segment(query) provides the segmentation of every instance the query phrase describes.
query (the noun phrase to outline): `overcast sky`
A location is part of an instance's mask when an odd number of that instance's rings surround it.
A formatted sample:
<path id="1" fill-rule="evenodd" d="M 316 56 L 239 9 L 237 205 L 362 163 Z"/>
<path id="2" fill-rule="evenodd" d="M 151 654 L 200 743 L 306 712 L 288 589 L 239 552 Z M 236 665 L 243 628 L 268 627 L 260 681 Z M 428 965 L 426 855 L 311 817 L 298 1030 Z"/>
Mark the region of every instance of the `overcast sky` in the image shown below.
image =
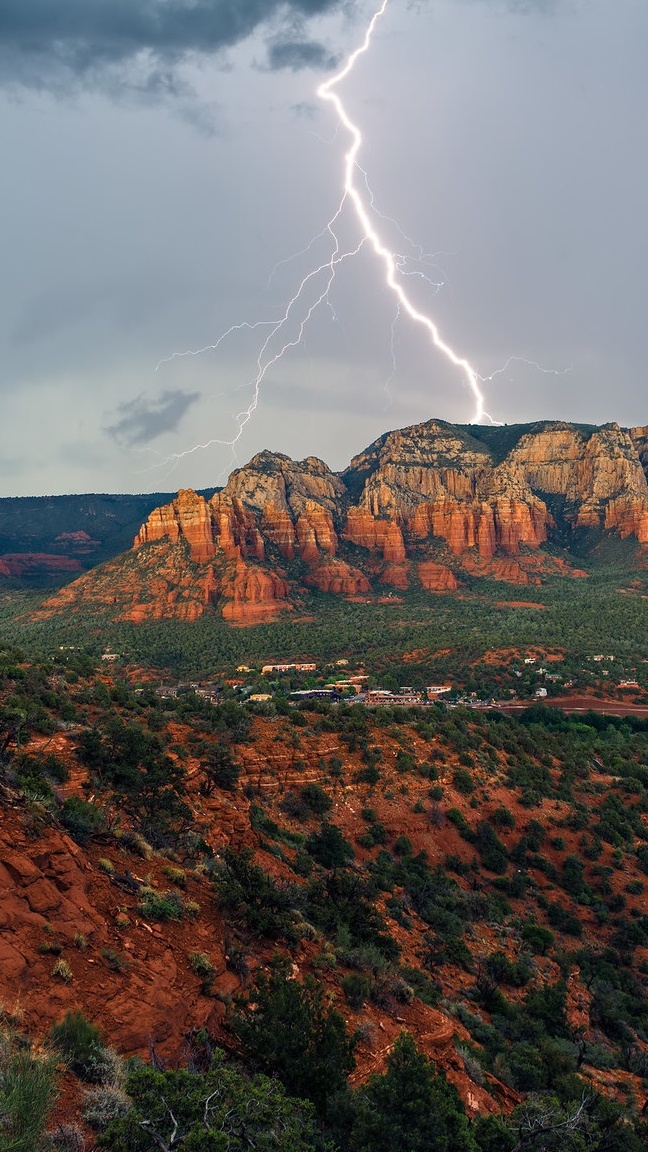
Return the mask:
<path id="1" fill-rule="evenodd" d="M 233 450 L 218 444 L 182 455 L 200 443 L 233 440 L 237 415 L 249 406 L 259 353 L 271 327 L 241 328 L 212 352 L 172 358 L 174 354 L 213 345 L 230 326 L 279 320 L 303 277 L 331 253 L 321 231 L 339 203 L 347 138 L 315 91 L 362 38 L 377 3 L 365 0 L 4 0 L 0 8 L 0 349 L 0 495 L 211 487 L 262 448 L 321 457 L 338 469 L 383 431 L 434 417 L 469 423 L 475 408 L 463 375 L 432 349 L 425 333 L 397 313 L 382 267 L 368 250 L 340 266 L 330 296 L 305 329 L 302 343 L 267 371 L 256 410 Z M 450 344 L 482 374 L 488 412 L 501 422 L 562 418 L 584 422 L 648 423 L 645 369 L 648 155 L 646 150 L 648 5 L 641 0 L 390 0 L 369 52 L 338 91 L 365 137 L 361 159 L 374 195 L 376 223 L 390 248 L 408 257 L 403 284 Z M 361 237 L 349 210 L 340 221 L 340 243 L 352 249 Z M 285 338 L 294 339 L 300 314 L 292 313 Z"/>

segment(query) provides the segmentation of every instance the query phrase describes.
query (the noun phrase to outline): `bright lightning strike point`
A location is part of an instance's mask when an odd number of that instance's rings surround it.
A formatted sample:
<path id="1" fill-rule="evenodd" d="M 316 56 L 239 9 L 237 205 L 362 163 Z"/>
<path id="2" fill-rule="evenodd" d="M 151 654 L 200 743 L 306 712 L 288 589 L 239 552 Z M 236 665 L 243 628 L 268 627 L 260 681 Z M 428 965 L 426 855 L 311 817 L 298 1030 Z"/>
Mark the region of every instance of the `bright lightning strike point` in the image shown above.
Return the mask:
<path id="1" fill-rule="evenodd" d="M 237 430 L 233 440 L 212 439 L 169 457 L 161 465 L 174 465 L 182 458 L 215 445 L 230 447 L 235 458 L 235 448 L 258 405 L 261 387 L 269 371 L 292 349 L 300 344 L 310 320 L 323 303 L 331 308 L 330 292 L 340 265 L 369 246 L 383 265 L 386 285 L 396 298 L 397 310 L 391 337 L 392 364 L 395 358 L 395 329 L 398 318 L 405 315 L 426 330 L 435 349 L 461 372 L 474 400 L 473 424 L 485 421 L 496 423 L 484 409 L 484 398 L 479 384 L 485 382 L 466 357 L 455 351 L 442 337 L 433 319 L 415 307 L 400 280 L 420 276 L 438 292 L 444 287 L 421 272 L 408 269 L 409 262 L 423 264 L 428 260 L 421 247 L 408 239 L 396 223 L 397 229 L 419 255 L 409 258 L 389 249 L 372 218 L 395 223 L 377 211 L 366 174 L 357 162 L 363 142 L 362 132 L 353 121 L 336 89 L 350 75 L 359 59 L 368 52 L 377 26 L 387 9 L 389 0 L 383 0 L 370 21 L 361 45 L 347 57 L 344 67 L 317 88 L 317 97 L 332 106 L 338 119 L 338 130 L 345 129 L 351 139 L 351 145 L 345 155 L 342 197 L 335 212 L 319 234 L 296 256 L 280 262 L 273 271 L 294 259 L 309 253 L 320 238 L 330 238 L 330 257 L 305 275 L 279 320 L 234 324 L 215 343 L 194 351 L 177 352 L 159 362 L 157 369 L 175 359 L 216 351 L 229 336 L 242 330 L 252 331 L 264 326 L 270 329 L 258 356 L 256 373 L 246 386 L 253 390 L 250 405 L 235 416 Z M 359 229 L 359 238 L 355 246 L 343 252 L 336 228 L 347 205 L 351 204 Z M 358 174 L 362 176 L 364 196 L 355 180 Z M 309 291 L 314 297 L 309 304 Z"/>
<path id="2" fill-rule="evenodd" d="M 319 86 L 317 94 L 321 99 L 332 104 L 340 121 L 351 136 L 352 144 L 345 157 L 345 196 L 352 202 L 362 233 L 384 265 L 387 285 L 397 297 L 401 309 L 415 322 L 426 328 L 436 349 L 442 353 L 453 365 L 461 370 L 475 401 L 475 409 L 472 422 L 478 423 L 485 419 L 491 420 L 484 408 L 484 397 L 479 386 L 479 375 L 467 359 L 456 352 L 443 340 L 434 321 L 415 307 L 398 280 L 399 265 L 398 256 L 387 248 L 373 225 L 369 214 L 370 210 L 365 203 L 355 181 L 359 155 L 363 140 L 361 131 L 349 116 L 341 99 L 335 90 L 340 83 L 349 76 L 359 58 L 367 52 L 371 44 L 375 28 L 387 9 L 389 0 L 383 0 L 371 20 L 362 43 L 348 58 L 345 65 L 332 77 Z"/>

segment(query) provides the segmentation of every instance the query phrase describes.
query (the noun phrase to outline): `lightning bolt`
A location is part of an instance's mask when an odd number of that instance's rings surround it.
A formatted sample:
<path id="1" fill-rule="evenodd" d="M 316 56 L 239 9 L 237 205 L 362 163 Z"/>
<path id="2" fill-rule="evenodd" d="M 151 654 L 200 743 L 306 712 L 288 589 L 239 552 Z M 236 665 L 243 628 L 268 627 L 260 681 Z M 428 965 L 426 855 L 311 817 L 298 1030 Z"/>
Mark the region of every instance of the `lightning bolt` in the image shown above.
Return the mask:
<path id="1" fill-rule="evenodd" d="M 319 98 L 332 104 L 339 120 L 351 137 L 352 143 L 345 156 L 344 200 L 348 199 L 353 207 L 363 236 L 384 266 L 386 283 L 397 298 L 400 308 L 413 321 L 426 329 L 435 348 L 462 372 L 474 399 L 475 407 L 472 422 L 477 423 L 490 418 L 484 408 L 484 397 L 479 386 L 479 375 L 467 359 L 456 352 L 442 338 L 434 321 L 415 307 L 399 281 L 399 257 L 387 247 L 374 227 L 371 217 L 371 201 L 368 207 L 356 183 L 356 173 L 359 169 L 358 158 L 363 142 L 361 131 L 351 119 L 340 97 L 335 90 L 352 72 L 358 59 L 367 52 L 371 44 L 376 26 L 387 10 L 389 0 L 383 0 L 369 23 L 363 42 L 348 58 L 345 65 L 333 76 L 318 87 L 317 94 Z"/>
<path id="2" fill-rule="evenodd" d="M 300 344 L 310 320 L 322 304 L 328 304 L 335 316 L 329 297 L 337 272 L 341 265 L 367 248 L 373 251 L 384 271 L 385 284 L 395 297 L 397 307 L 392 329 L 391 343 L 393 370 L 391 380 L 395 371 L 395 331 L 398 320 L 405 315 L 428 332 L 432 346 L 461 373 L 474 401 L 472 423 L 495 422 L 484 409 L 485 400 L 480 385 L 484 380 L 466 357 L 455 351 L 442 337 L 433 319 L 415 306 L 403 286 L 402 279 L 421 277 L 439 293 L 444 283 L 437 283 L 421 269 L 432 261 L 420 246 L 406 236 L 395 222 L 377 211 L 367 177 L 359 162 L 363 139 L 360 128 L 353 122 L 337 90 L 353 71 L 359 59 L 369 51 L 377 25 L 388 8 L 389 0 L 383 0 L 370 21 L 362 42 L 348 57 L 342 68 L 317 88 L 317 95 L 321 101 L 332 106 L 338 120 L 338 130 L 344 129 L 352 141 L 344 157 L 343 191 L 338 207 L 321 232 L 300 252 L 277 265 L 271 274 L 270 281 L 278 267 L 310 252 L 323 237 L 330 241 L 330 256 L 305 275 L 279 320 L 246 322 L 232 326 L 213 344 L 198 350 L 176 353 L 160 361 L 156 370 L 173 360 L 218 350 L 228 337 L 243 330 L 253 331 L 264 326 L 270 329 L 258 355 L 255 376 L 244 386 L 252 389 L 250 405 L 235 415 L 236 432 L 232 440 L 212 439 L 165 458 L 163 465 L 173 465 L 184 457 L 216 445 L 229 447 L 236 459 L 235 447 L 258 406 L 261 387 L 269 371 L 292 349 Z M 374 222 L 375 218 L 395 224 L 401 235 L 413 248 L 415 256 L 403 256 L 388 247 Z M 348 205 L 351 209 L 359 229 L 359 238 L 355 247 L 343 249 L 336 229 Z M 363 190 L 358 183 L 358 174 L 362 177 Z"/>

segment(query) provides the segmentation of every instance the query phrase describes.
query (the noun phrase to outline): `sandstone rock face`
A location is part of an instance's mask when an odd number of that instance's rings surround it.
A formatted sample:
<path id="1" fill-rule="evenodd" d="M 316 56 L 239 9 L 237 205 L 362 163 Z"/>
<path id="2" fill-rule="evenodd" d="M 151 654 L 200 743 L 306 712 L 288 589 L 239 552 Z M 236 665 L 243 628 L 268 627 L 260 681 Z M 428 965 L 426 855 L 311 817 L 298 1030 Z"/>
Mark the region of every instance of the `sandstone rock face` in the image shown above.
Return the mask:
<path id="1" fill-rule="evenodd" d="M 173 545 L 183 539 L 188 545 L 190 558 L 197 563 L 205 563 L 212 559 L 215 552 L 211 528 L 211 520 L 208 507 L 204 498 L 189 490 L 181 490 L 173 503 L 154 510 L 136 538 L 135 547 L 165 538 Z"/>
<path id="2" fill-rule="evenodd" d="M 648 428 L 621 429 L 616 423 L 594 428 L 557 422 L 496 428 L 465 427 L 434 420 L 382 436 L 337 476 L 315 456 L 299 462 L 265 450 L 232 474 L 225 488 L 208 501 L 191 491 L 181 491 L 173 502 L 154 511 L 135 539 L 133 553 L 103 566 L 67 587 L 41 610 L 46 614 L 77 604 L 116 603 L 119 618 L 133 620 L 172 618 L 194 620 L 214 606 L 228 622 L 242 624 L 268 620 L 298 604 L 309 588 L 348 598 L 365 597 L 385 584 L 403 590 L 418 586 L 439 593 L 455 591 L 463 580 L 482 577 L 520 584 L 541 583 L 546 574 L 583 575 L 543 548 L 559 528 L 561 548 L 572 531 L 583 529 L 612 532 L 648 545 Z"/>
<path id="3" fill-rule="evenodd" d="M 282 609 L 290 609 L 291 605 L 288 599 L 288 586 L 285 580 L 273 573 L 239 559 L 234 567 L 229 567 L 220 587 L 220 593 L 227 599 L 222 611 L 223 617 L 231 623 L 240 624 L 251 624 L 269 620 L 276 617 Z"/>
<path id="4" fill-rule="evenodd" d="M 441 592 L 453 591 L 457 589 L 458 582 L 453 572 L 444 566 L 432 561 L 419 562 L 417 570 L 418 577 L 422 586 L 428 591 Z"/>
<path id="5" fill-rule="evenodd" d="M 9 578 L 19 578 L 36 575 L 76 573 L 81 570 L 80 562 L 74 558 L 42 553 L 7 553 L 0 556 L 0 575 Z"/>

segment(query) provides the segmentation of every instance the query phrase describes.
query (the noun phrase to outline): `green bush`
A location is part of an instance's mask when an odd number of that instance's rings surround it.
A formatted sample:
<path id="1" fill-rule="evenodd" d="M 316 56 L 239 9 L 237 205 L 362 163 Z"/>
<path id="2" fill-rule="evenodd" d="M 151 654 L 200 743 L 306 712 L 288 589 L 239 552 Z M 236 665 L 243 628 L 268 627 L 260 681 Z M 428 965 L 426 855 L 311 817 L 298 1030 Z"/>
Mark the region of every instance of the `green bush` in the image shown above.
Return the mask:
<path id="1" fill-rule="evenodd" d="M 103 831 L 105 824 L 105 815 L 102 809 L 76 796 L 71 796 L 65 800 L 60 810 L 60 819 L 64 826 L 79 844 L 84 845 L 95 835 Z"/>
<path id="2" fill-rule="evenodd" d="M 453 773 L 453 784 L 457 791 L 462 795 L 466 796 L 470 795 L 474 792 L 475 788 L 471 772 L 464 768 L 456 768 Z"/>
<path id="3" fill-rule="evenodd" d="M 323 1111 L 330 1096 L 343 1087 L 355 1064 L 353 1055 L 354 1041 L 348 1033 L 343 1017 L 336 1010 L 326 1007 L 323 987 L 310 977 L 303 983 L 291 978 L 290 962 L 282 958 L 274 958 L 268 975 L 261 971 L 247 1001 L 242 1001 L 231 1022 L 235 1033 L 251 1057 L 264 1072 L 279 1077 L 290 1094 L 313 1102 L 319 1111 Z"/>
<path id="4" fill-rule="evenodd" d="M 549 929 L 533 922 L 528 922 L 522 925 L 522 940 L 530 947 L 532 951 L 541 955 L 546 955 L 549 948 L 553 946 L 555 939 L 554 933 Z"/>
<path id="5" fill-rule="evenodd" d="M 104 1077 L 106 1048 L 99 1028 L 88 1020 L 81 1011 L 69 1010 L 61 1022 L 51 1027 L 49 1037 L 51 1044 L 60 1051 L 74 1073 L 82 1079 L 90 1083 L 99 1083 Z"/>
<path id="6" fill-rule="evenodd" d="M 297 895 L 294 888 L 278 883 L 259 866 L 253 863 L 253 854 L 248 848 L 237 852 L 228 848 L 223 853 L 223 871 L 215 876 L 214 882 L 223 906 L 241 918 L 252 931 L 274 938 L 282 937 L 294 943 L 299 937 L 296 922 L 295 906 Z"/>
<path id="7" fill-rule="evenodd" d="M 38 1146 L 56 1095 L 55 1075 L 56 1057 L 46 1053 L 40 1056 L 34 1055 L 24 1043 L 19 1043 L 8 1031 L 0 1034 L 0 1152 L 33 1152 Z"/>
<path id="8" fill-rule="evenodd" d="M 312 1106 L 302 1100 L 290 1099 L 280 1084 L 262 1075 L 247 1076 L 227 1065 L 221 1052 L 216 1050 L 212 1055 L 209 1071 L 202 1073 L 179 1070 L 163 1072 L 150 1068 L 138 1068 L 129 1076 L 125 1087 L 132 1104 L 126 1115 L 114 1118 L 101 1137 L 101 1147 L 109 1152 L 160 1152 L 161 1148 L 186 1148 L 188 1152 L 249 1152 L 252 1148 L 264 1152 L 312 1152 L 322 1148 Z M 170 1142 L 175 1122 L 182 1140 Z"/>
<path id="9" fill-rule="evenodd" d="M 164 922 L 181 920 L 187 914 L 187 906 L 181 894 L 176 890 L 160 892 L 152 888 L 145 888 L 141 890 L 138 910 L 144 918 Z"/>
<path id="10" fill-rule="evenodd" d="M 342 981 L 342 989 L 346 999 L 351 1008 L 356 1011 L 360 1010 L 371 993 L 371 980 L 365 975 L 358 972 L 354 972 L 344 977 Z"/>
<path id="11" fill-rule="evenodd" d="M 387 1060 L 386 1073 L 381 1076 L 374 1076 L 358 1090 L 353 1106 L 354 1110 L 349 1147 L 351 1152 L 476 1152 L 477 1146 L 472 1135 L 458 1092 L 435 1069 L 433 1064 L 418 1050 L 412 1037 L 402 1032 Z"/>
<path id="12" fill-rule="evenodd" d="M 332 808 L 333 802 L 330 797 L 322 787 L 316 783 L 309 783 L 300 788 L 300 795 L 302 800 L 309 810 L 318 815 L 324 815 Z"/>
<path id="13" fill-rule="evenodd" d="M 346 840 L 338 827 L 328 822 L 324 822 L 319 832 L 312 833 L 308 838 L 305 845 L 306 851 L 323 867 L 328 869 L 345 866 L 354 855 L 352 845 Z"/>
<path id="14" fill-rule="evenodd" d="M 503 828 L 511 830 L 515 828 L 515 819 L 511 811 L 506 806 L 500 806 L 493 811 L 490 817 L 491 824 L 497 828 Z"/>

